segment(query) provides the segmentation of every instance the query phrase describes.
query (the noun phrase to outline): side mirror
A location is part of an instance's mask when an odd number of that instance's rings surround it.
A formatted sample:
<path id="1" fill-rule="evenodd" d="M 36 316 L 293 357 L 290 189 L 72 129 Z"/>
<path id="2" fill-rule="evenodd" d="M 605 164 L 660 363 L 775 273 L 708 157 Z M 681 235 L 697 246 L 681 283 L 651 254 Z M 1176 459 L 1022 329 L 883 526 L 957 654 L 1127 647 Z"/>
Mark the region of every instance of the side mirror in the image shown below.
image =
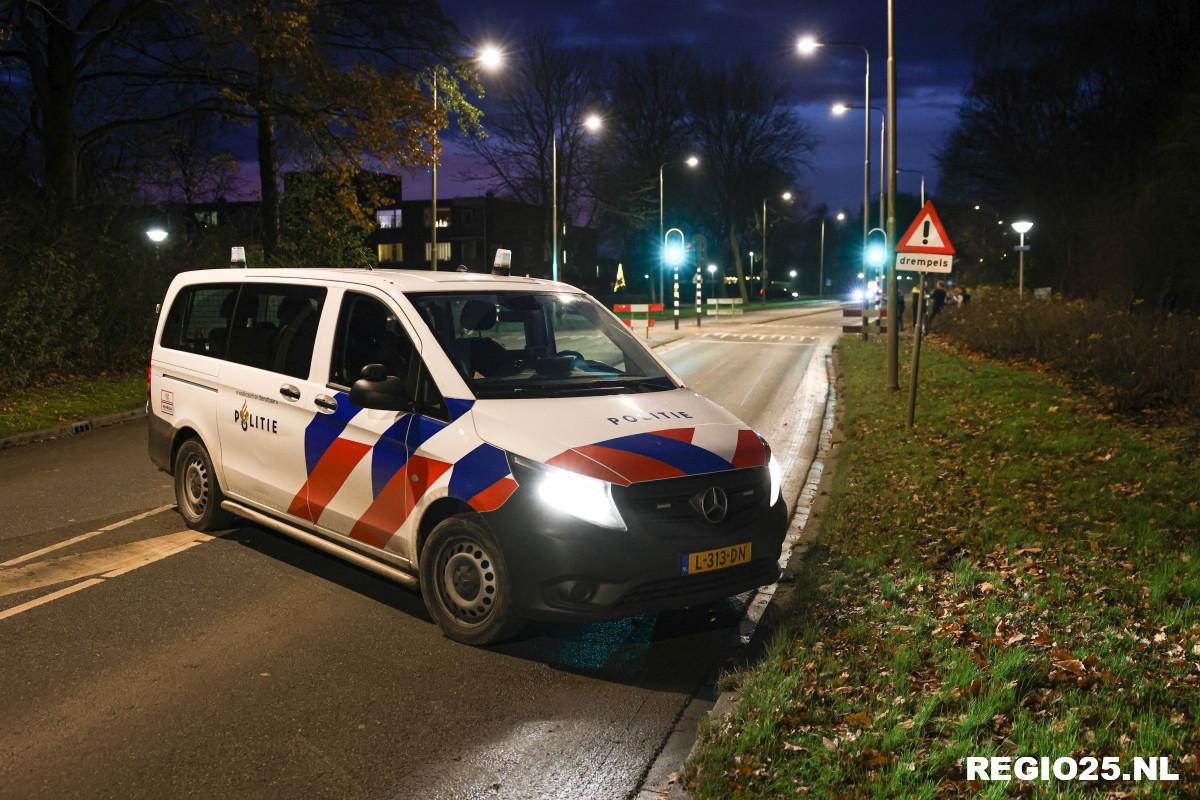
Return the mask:
<path id="1" fill-rule="evenodd" d="M 413 400 L 409 395 L 403 379 L 395 376 L 388 376 L 385 365 L 375 363 L 364 366 L 360 374 L 360 379 L 353 384 L 350 394 L 351 403 L 359 407 L 380 410 L 409 411 L 413 406 Z"/>

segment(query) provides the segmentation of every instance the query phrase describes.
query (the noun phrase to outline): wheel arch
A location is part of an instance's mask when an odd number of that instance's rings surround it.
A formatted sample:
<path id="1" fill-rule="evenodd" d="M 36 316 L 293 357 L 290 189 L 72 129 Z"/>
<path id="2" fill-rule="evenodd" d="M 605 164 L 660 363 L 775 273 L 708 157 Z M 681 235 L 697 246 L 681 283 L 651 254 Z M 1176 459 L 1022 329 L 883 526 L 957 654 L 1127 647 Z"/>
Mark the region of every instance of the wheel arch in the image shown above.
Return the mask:
<path id="1" fill-rule="evenodd" d="M 461 514 L 469 514 L 482 523 L 482 519 L 468 503 L 456 497 L 446 496 L 436 500 L 424 511 L 418 524 L 413 561 L 419 563 L 422 550 L 429 535 L 437 525 L 446 519 Z"/>

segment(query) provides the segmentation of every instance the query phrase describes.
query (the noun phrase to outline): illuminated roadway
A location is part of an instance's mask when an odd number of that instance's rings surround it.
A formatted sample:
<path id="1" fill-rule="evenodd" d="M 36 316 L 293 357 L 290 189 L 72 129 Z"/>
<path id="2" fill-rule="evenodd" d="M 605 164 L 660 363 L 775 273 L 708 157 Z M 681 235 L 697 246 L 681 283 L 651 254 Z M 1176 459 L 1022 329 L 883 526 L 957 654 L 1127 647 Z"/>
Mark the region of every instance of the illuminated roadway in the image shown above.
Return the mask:
<path id="1" fill-rule="evenodd" d="M 648 615 L 589 626 L 531 624 L 519 640 L 486 650 L 451 643 L 431 624 L 418 595 L 274 533 L 250 525 L 213 537 L 187 532 L 172 507 L 171 480 L 148 464 L 144 421 L 0 453 L 0 786 L 5 797 L 622 798 L 632 795 L 692 692 L 709 690 L 713 672 L 735 637 L 740 608 L 730 601 L 719 612 Z M 790 469 L 785 490 L 795 493 L 813 443 L 802 432 L 824 381 L 823 359 L 841 324 L 840 310 L 751 314 L 733 324 L 710 324 L 664 346 L 663 355 L 687 383 L 767 435 Z M 675 334 L 659 326 L 659 342 Z"/>

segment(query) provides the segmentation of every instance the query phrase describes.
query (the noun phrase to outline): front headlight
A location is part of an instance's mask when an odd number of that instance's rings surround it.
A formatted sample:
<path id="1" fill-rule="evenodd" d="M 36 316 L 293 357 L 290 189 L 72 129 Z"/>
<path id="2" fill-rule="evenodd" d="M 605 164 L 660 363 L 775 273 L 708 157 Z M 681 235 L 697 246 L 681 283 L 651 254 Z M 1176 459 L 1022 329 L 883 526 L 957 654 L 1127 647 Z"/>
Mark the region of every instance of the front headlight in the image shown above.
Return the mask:
<path id="1" fill-rule="evenodd" d="M 539 463 L 535 464 L 526 459 L 513 456 L 513 461 L 534 472 L 534 494 L 543 503 L 556 510 L 602 527 L 626 531 L 626 525 L 612 498 L 611 483 Z"/>
<path id="2" fill-rule="evenodd" d="M 769 507 L 773 507 L 779 499 L 780 495 L 782 474 L 781 469 L 773 453 L 769 459 L 768 465 L 770 480 L 770 500 Z"/>

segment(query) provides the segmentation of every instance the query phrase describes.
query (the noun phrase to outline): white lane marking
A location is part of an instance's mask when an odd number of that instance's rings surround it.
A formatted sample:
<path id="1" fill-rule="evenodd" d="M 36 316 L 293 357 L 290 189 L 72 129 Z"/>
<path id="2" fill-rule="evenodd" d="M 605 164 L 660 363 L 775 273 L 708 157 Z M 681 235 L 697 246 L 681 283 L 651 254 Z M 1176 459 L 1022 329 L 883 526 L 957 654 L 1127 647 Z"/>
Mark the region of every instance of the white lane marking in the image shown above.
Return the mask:
<path id="1" fill-rule="evenodd" d="M 0 611 L 0 620 L 15 616 L 23 612 L 58 599 L 62 597 L 104 582 L 101 578 L 93 578 L 70 586 L 10 608 Z"/>
<path id="2" fill-rule="evenodd" d="M 8 569 L 0 570 L 0 597 L 37 589 L 86 577 L 101 575 L 110 577 L 124 573 L 175 554 L 185 547 L 211 540 L 211 536 L 190 529 L 156 537 Z"/>
<path id="3" fill-rule="evenodd" d="M 166 504 L 156 508 L 110 524 L 93 531 L 76 536 L 0 563 L 0 567 L 7 567 L 20 564 L 45 554 L 83 541 L 103 533 L 108 532 L 176 507 L 174 504 Z"/>

